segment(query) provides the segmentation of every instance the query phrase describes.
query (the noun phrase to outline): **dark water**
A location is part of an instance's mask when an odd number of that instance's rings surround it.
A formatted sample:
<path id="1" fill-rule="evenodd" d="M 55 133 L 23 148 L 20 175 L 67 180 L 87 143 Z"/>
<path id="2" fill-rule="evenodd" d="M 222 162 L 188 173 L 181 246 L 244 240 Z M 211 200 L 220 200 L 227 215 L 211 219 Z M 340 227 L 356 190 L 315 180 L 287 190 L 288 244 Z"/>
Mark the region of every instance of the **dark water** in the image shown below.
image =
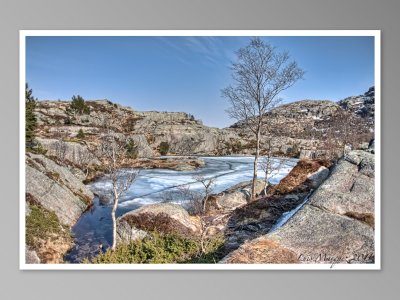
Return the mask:
<path id="1" fill-rule="evenodd" d="M 104 250 L 110 247 L 112 243 L 112 227 L 111 210 L 112 206 L 110 205 L 100 203 L 99 198 L 96 196 L 93 201 L 93 205 L 90 209 L 83 213 L 79 220 L 72 229 L 75 241 L 75 245 L 69 253 L 65 257 L 65 261 L 72 263 L 79 263 L 85 258 L 91 258 L 100 253 L 100 246 L 101 244 Z M 131 208 L 119 208 L 115 214 L 119 216 L 131 210 Z M 138 204 L 136 208 L 141 207 Z"/>

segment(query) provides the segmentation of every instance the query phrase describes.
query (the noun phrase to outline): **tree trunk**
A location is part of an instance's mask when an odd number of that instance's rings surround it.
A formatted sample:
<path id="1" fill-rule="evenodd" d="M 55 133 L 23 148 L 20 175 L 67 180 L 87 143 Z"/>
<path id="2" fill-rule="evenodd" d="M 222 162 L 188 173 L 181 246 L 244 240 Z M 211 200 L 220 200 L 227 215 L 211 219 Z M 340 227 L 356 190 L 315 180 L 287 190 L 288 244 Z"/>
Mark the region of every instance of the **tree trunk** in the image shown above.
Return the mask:
<path id="1" fill-rule="evenodd" d="M 203 206 L 202 208 L 203 212 L 201 213 L 206 214 L 207 204 L 208 197 L 208 193 L 207 192 L 203 202 Z"/>
<path id="2" fill-rule="evenodd" d="M 200 242 L 201 250 L 202 254 L 205 254 L 206 252 L 205 239 L 206 241 L 206 233 L 207 229 L 206 222 L 204 214 L 202 217 L 201 215 L 201 231 Z"/>
<path id="3" fill-rule="evenodd" d="M 111 249 L 114 251 L 116 247 L 116 217 L 115 215 L 118 204 L 118 195 L 114 189 L 114 202 L 111 214 L 112 218 L 113 232 L 113 241 Z"/>
<path id="4" fill-rule="evenodd" d="M 265 177 L 264 193 L 265 197 L 267 194 L 267 189 L 269 185 L 269 181 L 270 173 L 268 172 L 266 172 Z"/>
<path id="5" fill-rule="evenodd" d="M 260 140 L 260 127 L 257 131 L 256 138 L 256 152 L 253 167 L 253 177 L 251 193 L 251 201 L 255 200 L 256 196 L 256 192 L 255 190 L 257 178 L 258 160 L 259 156 Z"/>

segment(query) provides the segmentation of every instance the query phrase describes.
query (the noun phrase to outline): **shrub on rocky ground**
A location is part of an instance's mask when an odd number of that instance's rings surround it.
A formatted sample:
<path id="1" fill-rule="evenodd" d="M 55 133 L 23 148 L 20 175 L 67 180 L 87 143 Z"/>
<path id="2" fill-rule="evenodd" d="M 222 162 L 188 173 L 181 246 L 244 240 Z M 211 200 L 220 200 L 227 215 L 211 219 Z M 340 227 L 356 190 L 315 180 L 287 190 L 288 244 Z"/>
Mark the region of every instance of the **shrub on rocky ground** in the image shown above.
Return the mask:
<path id="1" fill-rule="evenodd" d="M 62 235 L 69 236 L 69 231 L 67 227 L 60 224 L 59 220 L 57 216 L 54 212 L 48 210 L 38 205 L 33 205 L 29 208 L 31 209 L 30 214 L 26 218 L 26 241 L 29 246 L 35 247 L 35 240 L 39 238 L 40 239 L 46 239 L 55 235 Z"/>
<path id="2" fill-rule="evenodd" d="M 62 255 L 68 250 L 72 244 L 72 238 L 70 230 L 68 227 L 61 224 L 56 214 L 52 211 L 50 211 L 37 204 L 30 205 L 30 213 L 26 217 L 26 245 L 31 249 L 36 251 L 42 262 L 58 263 L 62 262 Z"/>
<path id="3" fill-rule="evenodd" d="M 78 134 L 77 133 L 76 138 L 81 139 L 85 138 L 85 134 L 83 130 L 81 129 L 79 129 Z"/>
<path id="4" fill-rule="evenodd" d="M 169 145 L 167 142 L 161 142 L 159 147 L 159 151 L 161 155 L 167 155 L 169 151 L 170 146 Z"/>
<path id="5" fill-rule="evenodd" d="M 40 143 L 36 143 L 36 145 L 29 148 L 26 148 L 26 152 L 28 152 L 36 154 L 41 154 L 45 155 L 47 152 L 47 151 Z"/>
<path id="6" fill-rule="evenodd" d="M 215 238 L 209 241 L 206 253 L 202 254 L 200 244 L 197 239 L 174 235 L 166 234 L 161 234 L 154 232 L 146 238 L 142 240 L 136 240 L 129 243 L 122 243 L 116 246 L 115 251 L 109 250 L 99 255 L 91 260 L 85 260 L 84 263 L 105 264 L 113 263 L 116 264 L 130 264 L 153 263 L 215 263 L 221 258 L 218 254 L 218 248 L 222 246 L 223 242 L 223 238 Z"/>

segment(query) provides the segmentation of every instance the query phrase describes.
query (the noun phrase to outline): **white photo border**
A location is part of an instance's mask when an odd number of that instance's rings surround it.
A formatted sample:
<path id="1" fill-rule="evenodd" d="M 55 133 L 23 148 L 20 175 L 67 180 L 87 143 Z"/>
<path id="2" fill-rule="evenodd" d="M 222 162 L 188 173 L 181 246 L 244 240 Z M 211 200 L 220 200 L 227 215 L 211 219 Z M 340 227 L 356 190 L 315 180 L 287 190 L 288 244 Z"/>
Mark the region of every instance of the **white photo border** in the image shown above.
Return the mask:
<path id="1" fill-rule="evenodd" d="M 19 37 L 19 136 L 19 237 L 19 266 L 20 270 L 381 270 L 381 264 L 381 30 L 375 30 L 19 30 Z M 26 54 L 26 38 L 31 36 L 164 36 L 355 36 L 369 36 L 374 37 L 374 63 L 375 109 L 375 260 L 374 264 L 250 264 L 26 264 L 25 259 L 25 157 L 25 110 Z"/>

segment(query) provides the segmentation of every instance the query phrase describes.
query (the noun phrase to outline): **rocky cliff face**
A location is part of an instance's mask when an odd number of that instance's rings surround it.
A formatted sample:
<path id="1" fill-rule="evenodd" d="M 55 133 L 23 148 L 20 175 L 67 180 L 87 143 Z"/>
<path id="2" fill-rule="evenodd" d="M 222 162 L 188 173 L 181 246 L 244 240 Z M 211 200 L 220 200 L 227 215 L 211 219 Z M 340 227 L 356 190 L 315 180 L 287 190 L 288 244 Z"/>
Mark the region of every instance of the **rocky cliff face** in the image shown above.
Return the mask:
<path id="1" fill-rule="evenodd" d="M 366 121 L 372 131 L 374 130 L 375 103 L 375 91 L 374 87 L 370 87 L 369 90 L 362 95 L 349 97 L 342 100 L 337 103 L 342 107 L 342 108 L 363 119 Z"/>
<path id="2" fill-rule="evenodd" d="M 209 155 L 250 154 L 254 152 L 254 138 L 243 122 L 236 123 L 229 128 L 221 129 L 208 127 L 191 115 L 183 112 L 138 112 L 128 107 L 124 107 L 106 100 L 87 101 L 91 113 L 85 115 L 73 115 L 68 110 L 69 102 L 63 101 L 39 101 L 36 113 L 39 123 L 39 137 L 46 139 L 68 139 L 72 142 L 76 142 L 75 138 L 81 129 L 86 135 L 85 142 L 87 147 L 92 150 L 99 142 L 99 137 L 104 133 L 106 128 L 133 140 L 137 146 L 137 157 L 150 157 L 159 155 L 160 145 L 163 141 L 169 144 L 169 154 L 186 155 Z M 370 140 L 373 134 L 374 98 L 374 89 L 370 88 L 364 95 L 347 98 L 337 103 L 330 101 L 307 100 L 295 102 L 280 106 L 271 111 L 267 116 L 269 126 L 263 132 L 262 147 L 271 138 L 274 154 L 279 155 L 285 155 L 306 157 L 311 156 L 321 156 L 334 148 L 340 152 L 345 142 L 350 142 L 349 136 L 353 139 L 351 143 L 357 147 Z"/>
<path id="3" fill-rule="evenodd" d="M 347 98 L 338 102 L 313 100 L 306 100 L 294 102 L 277 107 L 270 112 L 266 114 L 265 119 L 266 125 L 262 132 L 263 137 L 262 141 L 270 140 L 273 147 L 273 152 L 284 154 L 292 154 L 294 148 L 298 151 L 301 158 L 308 157 L 332 156 L 332 154 L 343 155 L 344 144 L 352 144 L 354 148 L 366 147 L 365 143 L 369 142 L 373 136 L 374 126 L 374 88 L 370 88 L 364 95 Z M 250 131 L 246 128 L 246 123 L 242 121 L 230 126 L 238 132 L 240 136 L 244 136 L 250 139 L 251 135 Z"/>
<path id="4" fill-rule="evenodd" d="M 110 130 L 133 140 L 137 147 L 137 157 L 144 157 L 158 156 L 160 143 L 165 142 L 169 144 L 169 154 L 188 155 L 201 154 L 212 155 L 230 153 L 230 142 L 240 139 L 233 129 L 221 129 L 204 126 L 201 121 L 197 120 L 190 114 L 178 112 L 137 112 L 129 108 L 118 105 L 105 100 L 97 101 L 87 101 L 90 111 L 89 115 L 73 115 L 68 112 L 69 103 L 61 101 L 39 101 L 36 111 L 39 127 L 37 135 L 43 139 L 61 139 L 73 142 L 78 142 L 75 138 L 81 129 L 85 134 L 85 142 L 88 148 L 93 150 L 98 143 L 101 135 L 106 131 Z"/>

